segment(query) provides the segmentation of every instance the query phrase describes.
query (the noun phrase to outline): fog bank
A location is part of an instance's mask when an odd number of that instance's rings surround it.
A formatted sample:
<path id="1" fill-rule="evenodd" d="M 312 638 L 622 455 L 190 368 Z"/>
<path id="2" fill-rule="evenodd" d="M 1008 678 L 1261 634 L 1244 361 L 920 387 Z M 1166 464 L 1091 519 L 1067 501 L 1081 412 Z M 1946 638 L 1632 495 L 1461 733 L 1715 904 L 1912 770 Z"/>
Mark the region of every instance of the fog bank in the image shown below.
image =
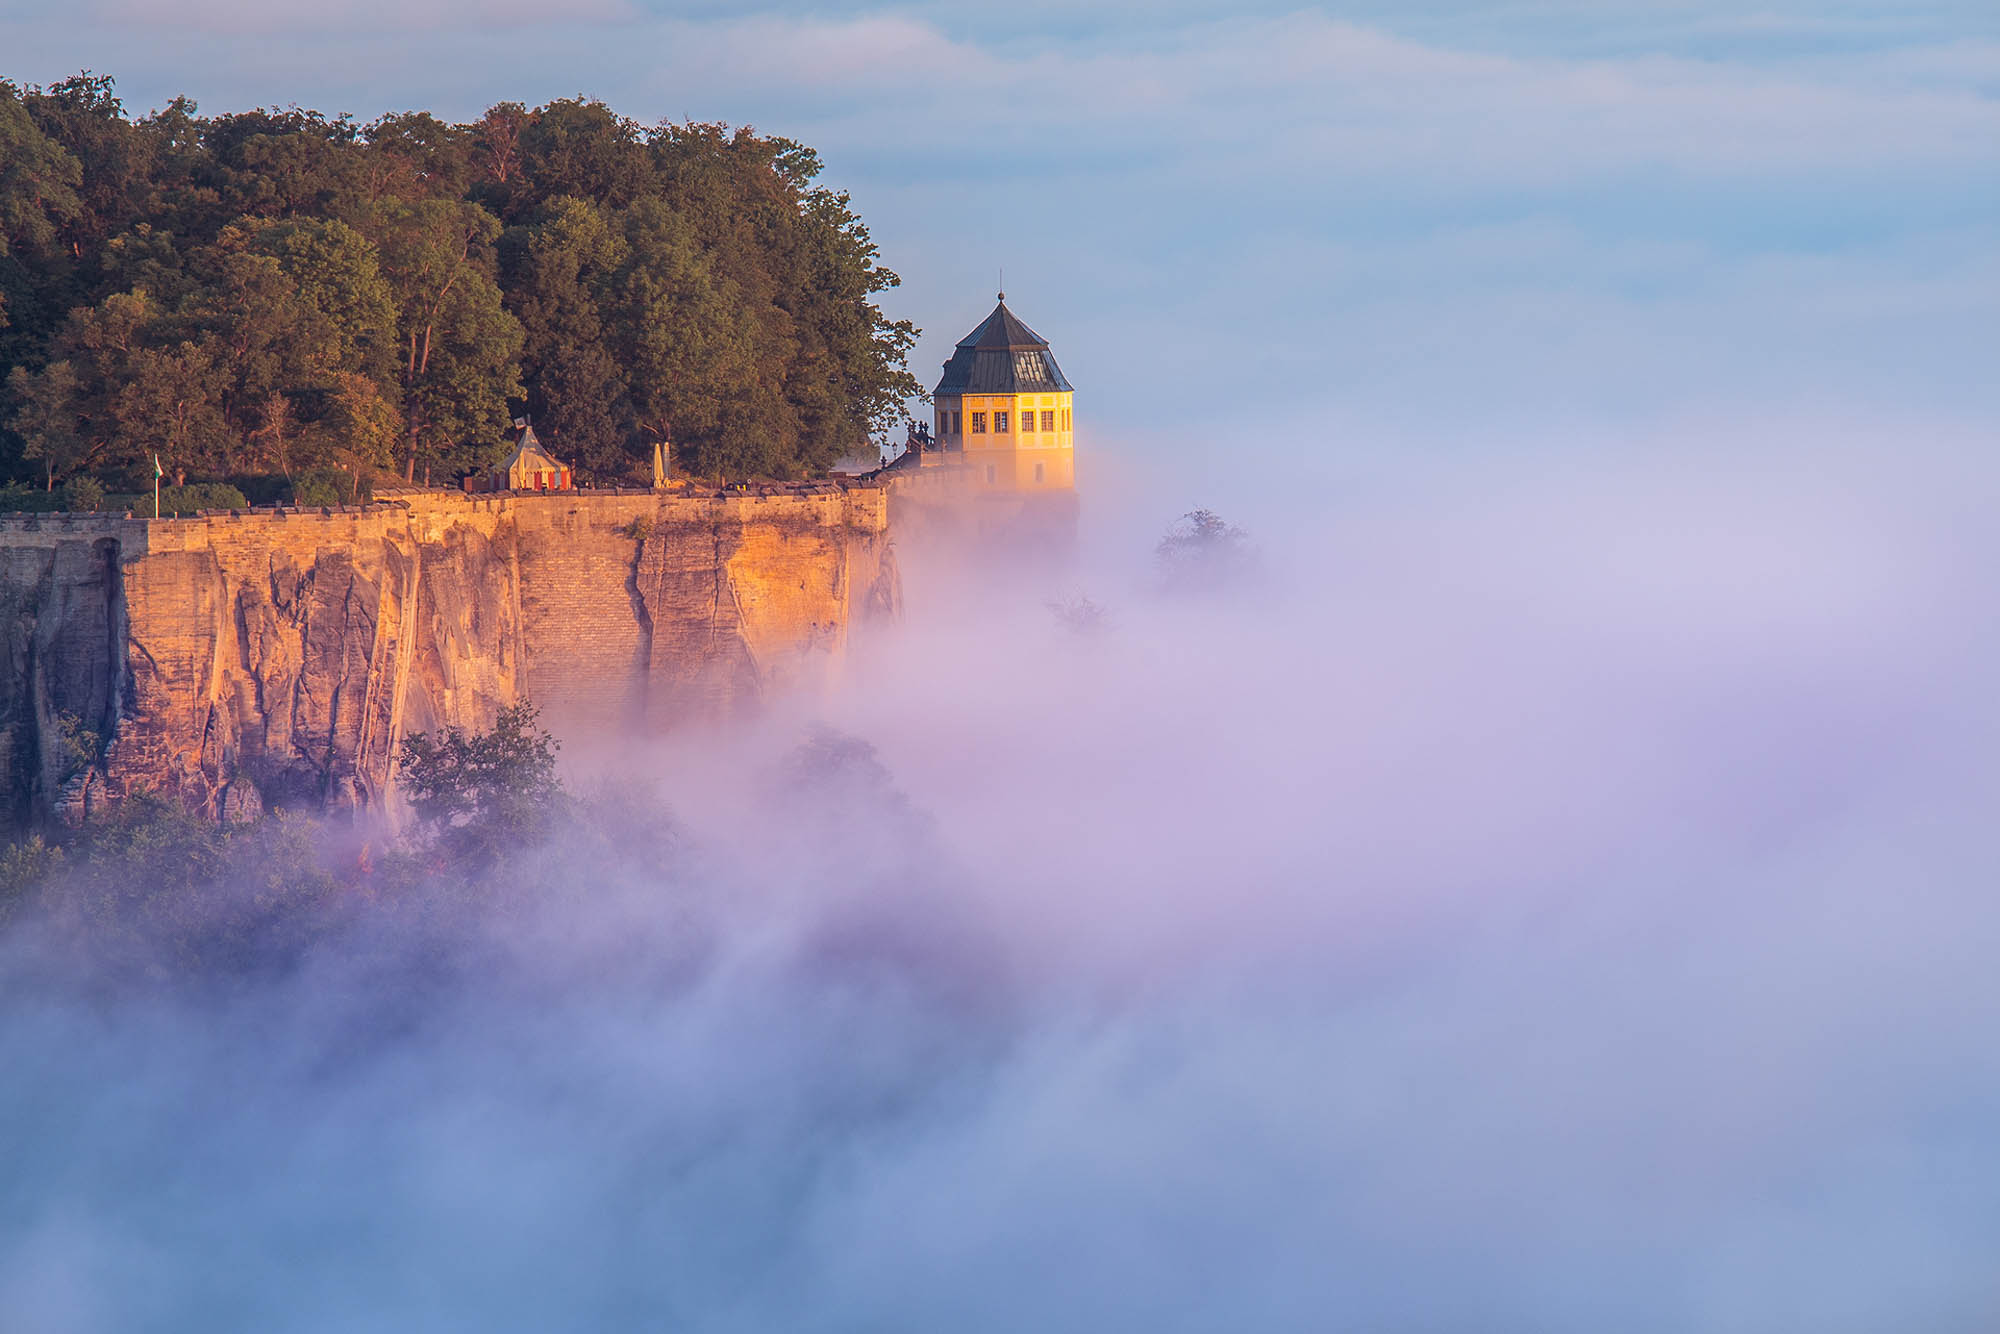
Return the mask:
<path id="1" fill-rule="evenodd" d="M 1177 507 L 1114 487 L 1087 497 L 1086 565 L 1057 580 L 945 580 L 906 550 L 907 623 L 859 647 L 838 680 L 743 730 L 570 750 L 574 783 L 617 793 L 631 836 L 538 848 L 488 907 L 364 923 L 284 975 L 195 987 L 69 972 L 32 928 L 0 938 L 0 1310 L 21 1330 L 408 1329 L 1974 1331 L 2000 1322 L 2000 1168 L 1996 865 L 1994 471 L 1953 443 L 1870 436 L 1524 451 L 1452 468 L 1369 466 L 1229 499 L 1260 550 L 1259 574 L 1219 595 L 1175 596 L 1151 576 L 1149 548 Z M 1109 608 L 1100 633 L 1067 631 L 1043 603 L 1081 592 Z"/>

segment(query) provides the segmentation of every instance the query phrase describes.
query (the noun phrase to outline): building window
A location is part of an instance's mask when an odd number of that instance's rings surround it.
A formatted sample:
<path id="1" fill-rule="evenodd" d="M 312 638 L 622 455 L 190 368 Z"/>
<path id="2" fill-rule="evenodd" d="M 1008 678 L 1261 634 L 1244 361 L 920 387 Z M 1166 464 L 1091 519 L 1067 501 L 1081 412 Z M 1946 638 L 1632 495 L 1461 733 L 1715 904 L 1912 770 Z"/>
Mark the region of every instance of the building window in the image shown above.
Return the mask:
<path id="1" fill-rule="evenodd" d="M 986 430 L 986 414 L 982 412 L 972 412 L 971 417 L 971 431 L 975 434 L 984 434 Z"/>
<path id="2" fill-rule="evenodd" d="M 1024 433 L 1031 433 L 1035 426 L 1035 413 L 1031 410 L 1023 410 L 1020 415 L 1020 430 Z"/>
<path id="3" fill-rule="evenodd" d="M 1061 422 L 1062 430 L 1067 432 L 1072 430 L 1071 413 L 1071 409 L 1063 409 L 1061 415 Z"/>
<path id="4" fill-rule="evenodd" d="M 996 434 L 1005 434 L 1009 432 L 1009 413 L 1005 411 L 996 411 L 994 415 L 994 430 Z"/>
<path id="5" fill-rule="evenodd" d="M 1037 383 L 1049 378 L 1045 373 L 1042 356 L 1039 352 L 1025 351 L 1015 353 L 1014 361 L 1016 378 L 1025 383 Z"/>
<path id="6" fill-rule="evenodd" d="M 986 465 L 985 476 L 986 483 L 990 485 L 995 483 L 997 479 L 997 469 L 996 465 Z"/>
<path id="7" fill-rule="evenodd" d="M 1043 410 L 1041 414 L 1041 429 L 1045 432 L 1053 432 L 1056 428 L 1056 414 L 1054 410 Z"/>
<path id="8" fill-rule="evenodd" d="M 1034 465 L 1034 480 L 1037 484 L 1044 482 L 1044 464 L 1039 462 Z"/>
<path id="9" fill-rule="evenodd" d="M 955 410 L 950 413 L 951 420 L 950 433 L 955 435 L 960 433 L 962 426 L 962 415 L 959 411 Z"/>

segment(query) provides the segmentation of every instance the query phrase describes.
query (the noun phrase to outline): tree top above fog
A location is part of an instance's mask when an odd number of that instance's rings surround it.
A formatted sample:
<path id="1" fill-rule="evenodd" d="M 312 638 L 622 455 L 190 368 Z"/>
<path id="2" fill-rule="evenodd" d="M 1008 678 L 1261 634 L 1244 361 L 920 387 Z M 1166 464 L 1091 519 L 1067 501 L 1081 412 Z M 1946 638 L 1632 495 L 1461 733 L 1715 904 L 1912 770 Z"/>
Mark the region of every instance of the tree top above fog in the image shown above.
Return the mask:
<path id="1" fill-rule="evenodd" d="M 532 413 L 538 435 L 592 483 L 647 477 L 654 442 L 669 439 L 683 468 L 715 477 L 814 473 L 896 419 L 918 388 L 905 366 L 917 329 L 884 316 L 874 297 L 897 284 L 843 193 L 821 186 L 818 154 L 794 141 L 715 123 L 642 125 L 591 99 L 499 104 L 469 124 L 403 111 L 365 122 L 295 107 L 203 116 L 185 97 L 140 118 L 127 113 L 110 78 L 87 73 L 41 88 L 0 81 L 0 479 L 132 474 L 157 453 L 175 480 L 338 469 L 454 474 L 490 464 L 505 447 L 510 414 Z"/>

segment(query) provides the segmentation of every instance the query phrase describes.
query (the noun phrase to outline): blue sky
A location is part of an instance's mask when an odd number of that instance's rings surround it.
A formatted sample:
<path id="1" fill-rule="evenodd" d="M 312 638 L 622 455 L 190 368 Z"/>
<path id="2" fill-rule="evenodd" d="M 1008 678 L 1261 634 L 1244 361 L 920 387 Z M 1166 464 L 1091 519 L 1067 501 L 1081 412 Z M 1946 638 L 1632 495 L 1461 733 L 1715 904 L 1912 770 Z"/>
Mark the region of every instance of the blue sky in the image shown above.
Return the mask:
<path id="1" fill-rule="evenodd" d="M 38 82 L 84 67 L 115 74 L 135 110 L 186 91 L 210 111 L 294 102 L 363 117 L 414 106 L 469 117 L 496 100 L 594 94 L 637 119 L 724 119 L 799 138 L 823 150 L 831 182 L 850 190 L 905 286 L 888 303 L 927 330 L 914 364 L 927 383 L 955 339 L 985 314 L 1003 264 L 1015 308 L 1052 340 L 1111 451 L 1152 448 L 1194 458 L 1228 429 L 1293 438 L 1321 423 L 1385 438 L 1523 437 L 1577 425 L 1760 420 L 1874 422 L 1988 434 L 2000 414 L 1990 335 L 2000 308 L 2000 22 L 1990 4 L 1684 3 L 1146 4 L 875 5 L 396 0 L 294 5 L 206 0 L 172 6 L 93 0 L 58 10 L 10 1 L 0 12 L 8 75 Z"/>

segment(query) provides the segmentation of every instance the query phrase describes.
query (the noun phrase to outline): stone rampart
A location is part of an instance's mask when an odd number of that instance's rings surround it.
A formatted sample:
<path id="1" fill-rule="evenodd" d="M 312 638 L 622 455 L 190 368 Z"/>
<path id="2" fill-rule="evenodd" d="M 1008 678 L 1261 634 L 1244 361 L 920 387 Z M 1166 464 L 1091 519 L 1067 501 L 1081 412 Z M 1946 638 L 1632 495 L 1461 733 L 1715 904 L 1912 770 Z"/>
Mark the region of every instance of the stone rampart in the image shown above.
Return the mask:
<path id="1" fill-rule="evenodd" d="M 0 824 L 16 828 L 51 814 L 77 819 L 144 787 L 224 818 L 275 803 L 322 809 L 370 808 L 384 802 L 402 736 L 446 724 L 484 728 L 501 708 L 532 698 L 558 735 L 673 724 L 734 713 L 830 664 L 858 620 L 897 612 L 900 597 L 882 489 L 825 485 L 716 493 L 602 492 L 478 495 L 409 491 L 363 507 L 215 512 L 184 518 L 43 514 L 0 517 Z"/>

